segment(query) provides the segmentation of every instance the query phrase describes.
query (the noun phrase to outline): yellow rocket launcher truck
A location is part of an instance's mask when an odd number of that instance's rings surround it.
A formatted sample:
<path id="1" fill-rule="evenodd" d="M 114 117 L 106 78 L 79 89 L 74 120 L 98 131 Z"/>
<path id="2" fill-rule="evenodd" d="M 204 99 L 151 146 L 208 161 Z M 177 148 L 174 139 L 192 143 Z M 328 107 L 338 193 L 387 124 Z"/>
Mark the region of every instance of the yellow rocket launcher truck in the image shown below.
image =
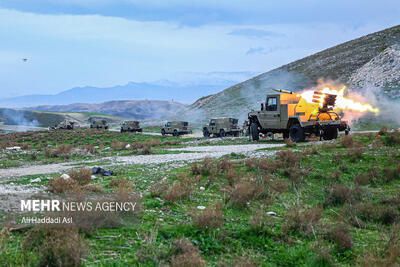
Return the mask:
<path id="1" fill-rule="evenodd" d="M 269 94 L 266 98 L 266 102 L 261 104 L 261 110 L 257 111 L 252 111 L 248 113 L 249 125 L 249 130 L 253 140 L 259 140 L 260 134 L 282 133 L 284 138 L 289 138 L 295 142 L 299 142 L 304 141 L 305 137 L 314 134 L 322 139 L 327 140 L 336 139 L 338 135 L 338 131 L 344 131 L 348 135 L 350 128 L 346 121 L 341 120 L 341 118 L 334 110 L 336 99 L 336 95 L 314 92 L 313 103 L 310 103 L 301 97 L 301 93 L 294 93 L 286 90 L 274 89 L 279 94 Z"/>

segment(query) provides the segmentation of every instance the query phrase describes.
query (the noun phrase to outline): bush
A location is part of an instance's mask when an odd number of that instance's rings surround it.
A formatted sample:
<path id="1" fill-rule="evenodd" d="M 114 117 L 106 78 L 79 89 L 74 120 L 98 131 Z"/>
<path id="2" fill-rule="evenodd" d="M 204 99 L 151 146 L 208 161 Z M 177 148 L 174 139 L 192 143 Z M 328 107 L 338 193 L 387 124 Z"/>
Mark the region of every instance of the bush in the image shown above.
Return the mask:
<path id="1" fill-rule="evenodd" d="M 65 158 L 69 158 L 72 150 L 72 145 L 64 144 L 60 146 L 58 146 L 54 149 L 45 148 L 45 157 L 48 158 L 55 158 L 60 157 Z"/>
<path id="2" fill-rule="evenodd" d="M 392 168 L 388 168 L 390 167 L 384 168 L 383 173 L 384 171 L 384 176 L 382 178 L 383 181 L 386 182 L 391 182 L 395 180 L 399 180 L 400 178 L 400 166 Z"/>
<path id="3" fill-rule="evenodd" d="M 91 179 L 92 172 L 91 169 L 87 168 L 80 168 L 77 170 L 75 169 L 70 171 L 69 174 L 69 175 L 71 179 L 76 181 L 78 184 L 83 185 L 90 183 Z"/>
<path id="4" fill-rule="evenodd" d="M 230 202 L 235 206 L 239 206 L 241 207 L 246 206 L 249 201 L 256 197 L 257 193 L 261 189 L 255 183 L 249 182 L 241 182 L 236 184 L 233 190 L 231 191 L 230 196 Z"/>
<path id="5" fill-rule="evenodd" d="M 194 246 L 188 239 L 184 238 L 176 241 L 173 246 L 172 251 L 172 252 L 176 255 L 172 257 L 171 262 L 171 266 L 182 267 L 202 267 L 206 265 L 206 261 L 203 260 L 197 247 Z"/>
<path id="6" fill-rule="evenodd" d="M 340 141 L 343 146 L 347 148 L 349 148 L 353 147 L 354 143 L 353 137 L 350 135 L 344 135 L 341 139 Z"/>
<path id="7" fill-rule="evenodd" d="M 339 224 L 331 229 L 327 235 L 328 239 L 336 244 L 339 250 L 340 251 L 351 250 L 353 243 L 350 235 L 348 226 L 341 224 Z"/>
<path id="8" fill-rule="evenodd" d="M 79 234 L 77 229 L 73 228 L 61 228 L 51 229 L 35 227 L 28 232 L 24 240 L 23 245 L 24 251 L 33 251 L 39 260 L 39 266 L 81 266 L 82 262 L 81 261 L 85 254 L 87 246 L 84 242 L 83 237 Z"/>
<path id="9" fill-rule="evenodd" d="M 50 186 L 48 190 L 51 192 L 56 193 L 73 193 L 80 192 L 80 187 L 77 181 L 72 179 L 55 178 L 50 180 L 49 183 Z"/>
<path id="10" fill-rule="evenodd" d="M 300 164 L 301 158 L 300 154 L 298 154 L 290 150 L 284 150 L 276 153 L 276 159 L 280 165 L 280 166 L 293 167 L 297 166 Z"/>
<path id="11" fill-rule="evenodd" d="M 289 209 L 285 217 L 286 224 L 282 227 L 283 234 L 286 235 L 291 231 L 299 231 L 306 235 L 310 235 L 311 233 L 315 233 L 315 227 L 322 217 L 322 209 L 319 207 L 314 207 L 303 209 L 302 210 L 299 205 L 293 207 Z"/>
<path id="12" fill-rule="evenodd" d="M 353 188 L 353 189 L 348 187 L 344 185 L 336 184 L 329 188 L 326 197 L 324 205 L 327 206 L 338 206 L 342 205 L 346 203 L 352 203 L 355 201 L 361 200 L 362 196 L 362 192 L 360 188 L 358 187 Z"/>
<path id="13" fill-rule="evenodd" d="M 222 203 L 217 203 L 207 207 L 204 211 L 200 212 L 197 211 L 192 213 L 193 225 L 198 228 L 205 228 L 212 229 L 217 228 L 222 226 L 224 222 L 223 211 L 223 207 Z"/>
<path id="14" fill-rule="evenodd" d="M 128 143 L 117 141 L 119 140 L 113 139 L 111 143 L 111 148 L 116 150 L 120 150 L 125 148 L 127 144 Z"/>
<path id="15" fill-rule="evenodd" d="M 366 173 L 362 174 L 360 174 L 354 177 L 354 184 L 360 186 L 369 184 L 370 178 L 370 176 Z"/>
<path id="16" fill-rule="evenodd" d="M 287 147 L 295 147 L 296 145 L 295 141 L 294 143 L 290 138 L 285 138 L 284 140 L 284 144 L 285 143 Z"/>
<path id="17" fill-rule="evenodd" d="M 168 201 L 173 202 L 184 199 L 190 195 L 193 189 L 193 182 L 191 178 L 182 173 L 178 173 L 178 180 L 174 182 L 172 186 L 163 194 L 164 199 Z"/>

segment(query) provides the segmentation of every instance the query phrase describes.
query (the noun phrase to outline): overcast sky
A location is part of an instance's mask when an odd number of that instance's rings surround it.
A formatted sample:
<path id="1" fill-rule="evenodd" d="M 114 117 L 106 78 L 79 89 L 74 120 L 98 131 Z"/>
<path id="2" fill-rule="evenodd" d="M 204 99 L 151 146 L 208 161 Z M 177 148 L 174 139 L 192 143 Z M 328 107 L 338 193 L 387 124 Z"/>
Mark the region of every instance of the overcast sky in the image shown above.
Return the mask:
<path id="1" fill-rule="evenodd" d="M 224 79 L 232 72 L 242 72 L 261 73 L 332 46 L 400 23 L 400 0 L 323 0 L 244 0 L 198 0 L 194 1 L 186 0 L 0 0 L 0 98 L 35 93 L 55 93 L 74 87 L 87 85 L 104 87 L 136 81 L 178 80 L 182 77 L 192 77 L 188 73 L 196 74 L 200 77 L 209 72 L 221 73 Z M 25 63 L 22 58 L 29 58 Z"/>

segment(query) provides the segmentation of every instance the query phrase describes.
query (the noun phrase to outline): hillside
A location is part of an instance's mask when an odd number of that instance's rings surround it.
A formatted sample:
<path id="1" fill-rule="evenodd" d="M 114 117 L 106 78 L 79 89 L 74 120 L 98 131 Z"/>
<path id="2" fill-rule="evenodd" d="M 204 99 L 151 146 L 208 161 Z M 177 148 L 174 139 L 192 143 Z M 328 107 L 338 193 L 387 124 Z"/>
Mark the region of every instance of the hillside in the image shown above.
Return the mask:
<path id="1" fill-rule="evenodd" d="M 53 126 L 66 119 L 76 121 L 79 125 L 83 126 L 87 126 L 89 124 L 88 120 L 90 117 L 94 117 L 98 118 L 105 119 L 110 123 L 118 123 L 125 119 L 124 118 L 94 113 L 84 113 L 62 112 L 49 112 L 26 110 L 18 109 L 0 108 L 0 122 L 6 125 L 24 126 L 39 127 L 46 127 Z"/>
<path id="2" fill-rule="evenodd" d="M 123 101 L 110 101 L 99 104 L 78 103 L 67 105 L 44 105 L 31 108 L 30 109 L 45 111 L 72 112 L 91 112 L 136 119 L 162 119 L 172 115 L 183 109 L 186 106 L 177 102 L 150 100 L 127 100 Z"/>
<path id="3" fill-rule="evenodd" d="M 226 89 L 217 94 L 201 98 L 181 113 L 178 117 L 194 121 L 203 121 L 211 117 L 222 116 L 233 116 L 243 120 L 251 109 L 258 109 L 261 102 L 265 99 L 265 95 L 275 88 L 288 89 L 294 91 L 298 91 L 316 84 L 319 78 L 330 79 L 348 85 L 351 90 L 363 90 L 367 87 L 375 86 L 379 87 L 379 93 L 383 92 L 386 97 L 400 97 L 400 62 L 399 58 L 400 50 L 400 25 L 356 39 L 336 46 L 262 74 Z"/>

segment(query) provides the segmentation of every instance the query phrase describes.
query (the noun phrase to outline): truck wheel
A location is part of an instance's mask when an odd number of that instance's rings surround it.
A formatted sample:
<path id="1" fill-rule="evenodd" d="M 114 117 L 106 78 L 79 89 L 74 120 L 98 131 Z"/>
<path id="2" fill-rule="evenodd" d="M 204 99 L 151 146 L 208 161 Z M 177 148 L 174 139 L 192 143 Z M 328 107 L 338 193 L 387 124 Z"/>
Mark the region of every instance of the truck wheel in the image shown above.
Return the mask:
<path id="1" fill-rule="evenodd" d="M 259 139 L 259 133 L 258 126 L 257 124 L 253 122 L 252 124 L 251 122 L 250 129 L 253 142 L 254 141 L 258 141 Z"/>
<path id="2" fill-rule="evenodd" d="M 178 135 L 179 137 L 179 134 L 176 129 L 175 131 L 174 129 L 173 136 L 177 137 Z"/>
<path id="3" fill-rule="evenodd" d="M 221 128 L 219 136 L 222 138 L 226 136 L 226 134 L 224 130 L 222 129 Z"/>
<path id="4" fill-rule="evenodd" d="M 164 134 L 166 134 L 164 129 L 161 130 L 161 135 L 164 136 L 166 135 Z"/>
<path id="5" fill-rule="evenodd" d="M 234 132 L 233 136 L 234 134 L 234 137 L 239 137 L 239 132 Z"/>
<path id="6" fill-rule="evenodd" d="M 324 140 L 328 140 L 337 139 L 338 135 L 338 132 L 336 128 L 329 128 L 331 129 L 327 129 L 324 133 L 323 138 Z"/>
<path id="7" fill-rule="evenodd" d="M 208 130 L 206 129 L 204 130 L 203 131 L 203 135 L 205 138 L 209 138 L 210 136 L 210 134 Z"/>
<path id="8" fill-rule="evenodd" d="M 300 125 L 301 124 L 295 124 L 291 126 L 289 131 L 289 135 L 292 141 L 298 143 L 296 142 L 300 142 L 304 141 L 305 137 L 304 135 L 304 131 Z"/>
<path id="9" fill-rule="evenodd" d="M 289 131 L 285 130 L 287 131 L 283 131 L 282 136 L 283 134 L 283 139 L 288 139 L 289 137 Z"/>

